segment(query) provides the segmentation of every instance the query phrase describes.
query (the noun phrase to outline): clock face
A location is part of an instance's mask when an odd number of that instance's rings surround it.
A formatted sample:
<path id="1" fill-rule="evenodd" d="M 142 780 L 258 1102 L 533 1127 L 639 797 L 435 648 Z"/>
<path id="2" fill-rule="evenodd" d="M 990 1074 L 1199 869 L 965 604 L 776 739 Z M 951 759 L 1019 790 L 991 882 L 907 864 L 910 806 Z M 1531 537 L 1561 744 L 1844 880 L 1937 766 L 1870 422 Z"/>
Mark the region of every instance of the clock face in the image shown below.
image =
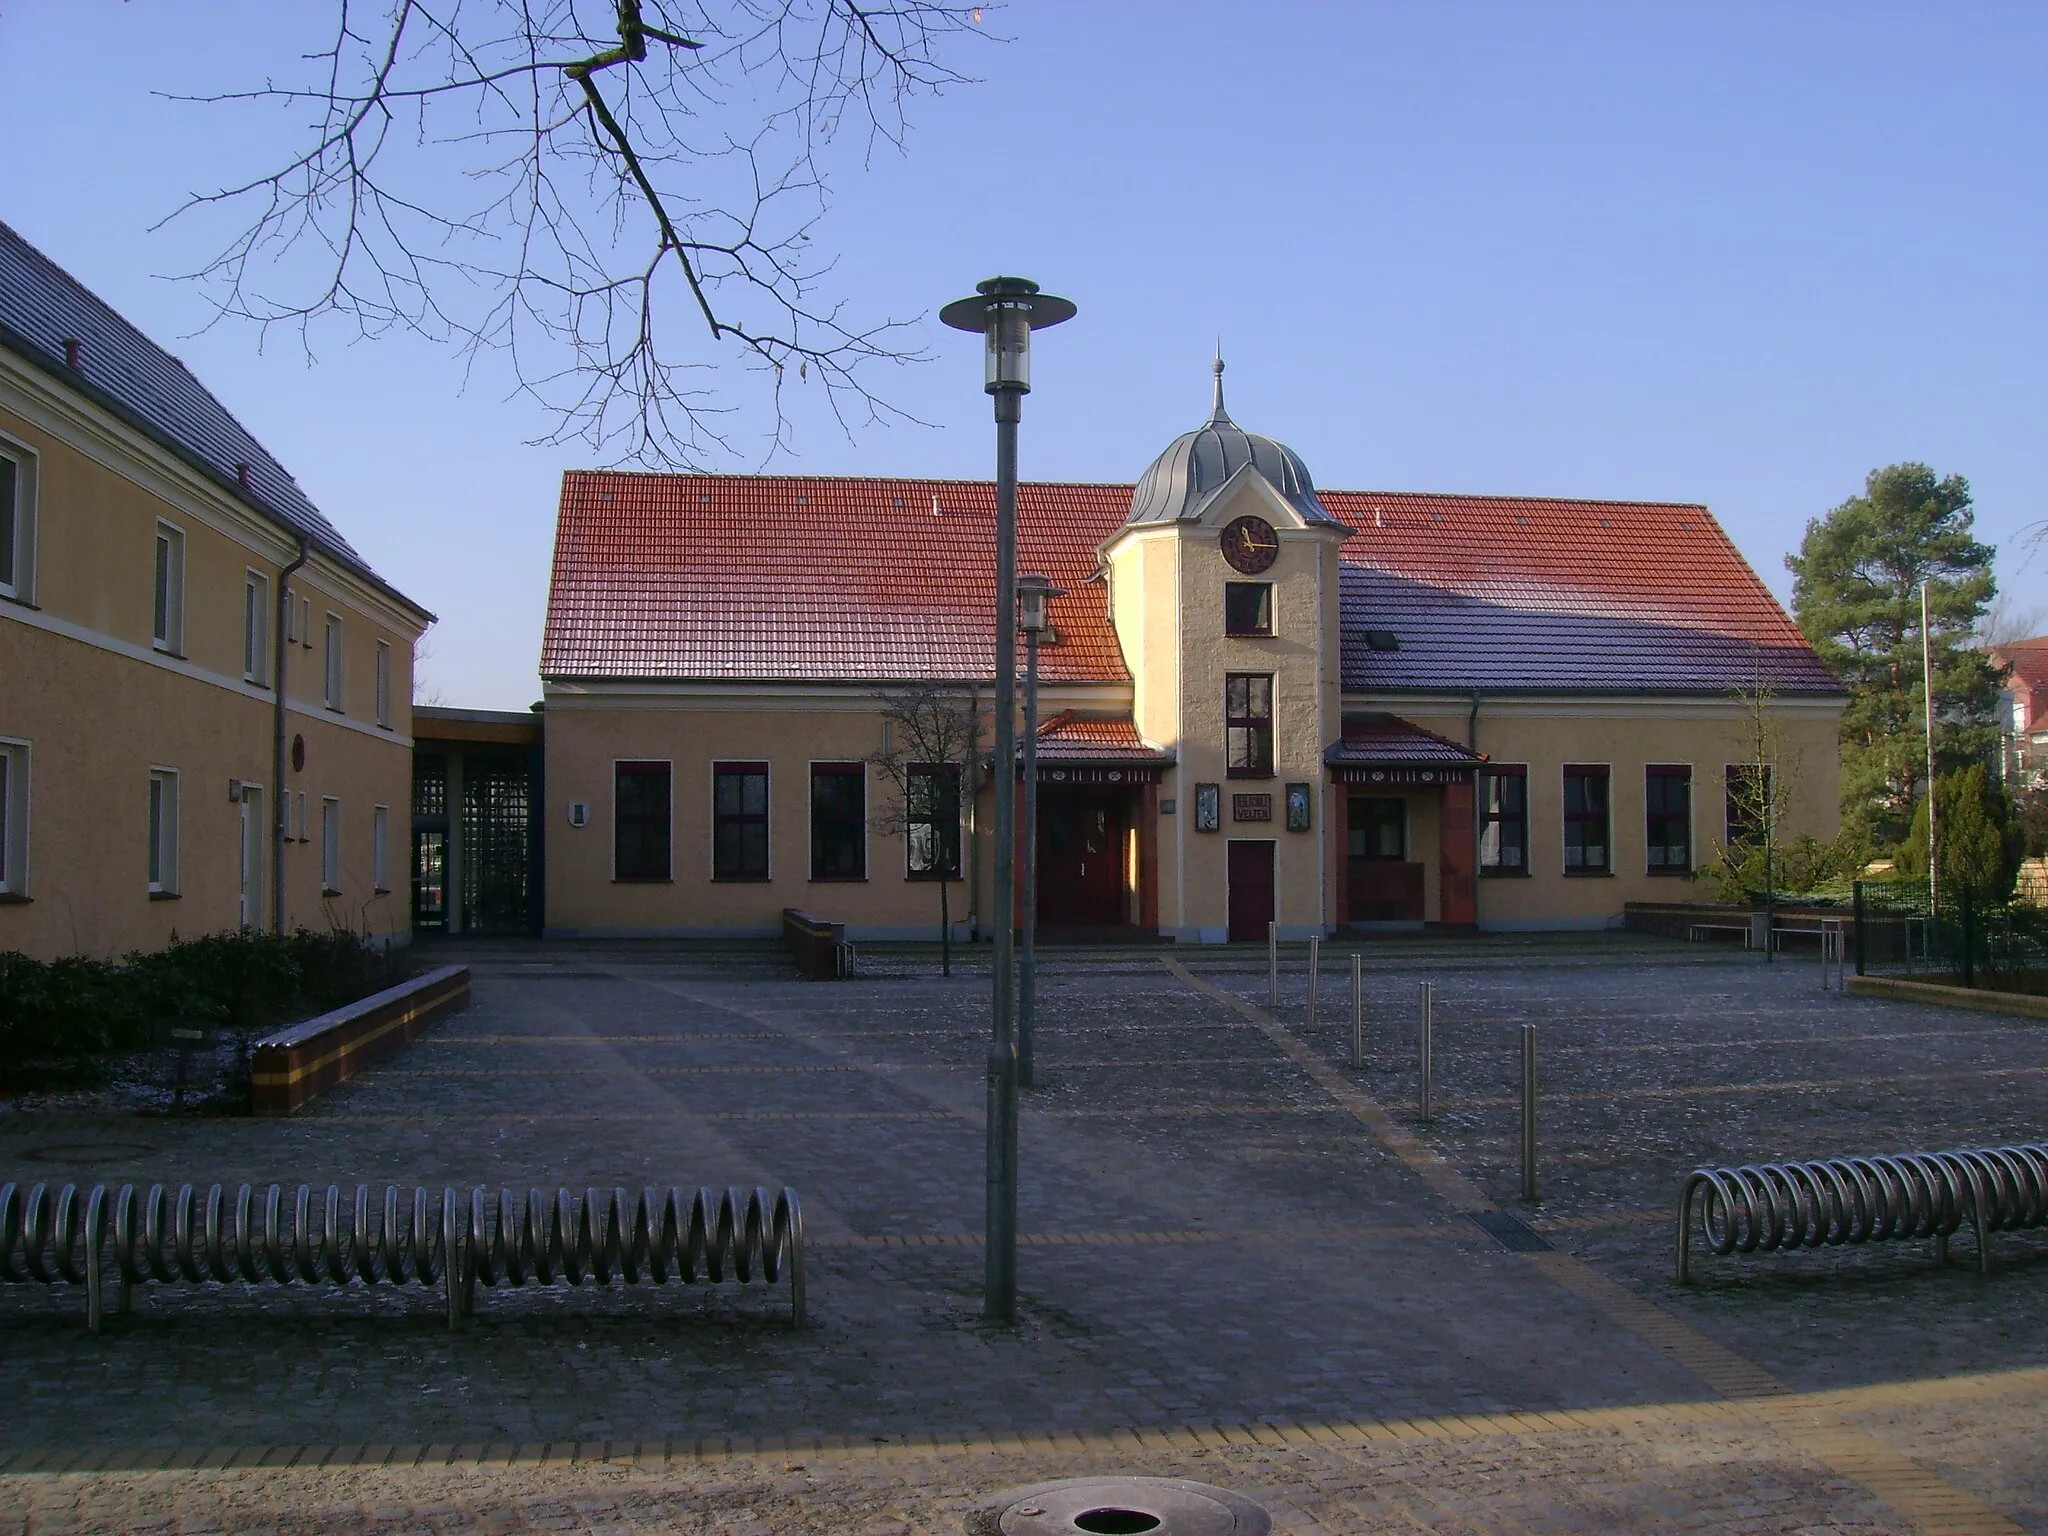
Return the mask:
<path id="1" fill-rule="evenodd" d="M 1221 534 L 1221 550 L 1228 564 L 1242 573 L 1257 574 L 1266 571 L 1277 559 L 1278 543 L 1274 528 L 1262 518 L 1255 516 L 1240 516 L 1227 525 Z"/>

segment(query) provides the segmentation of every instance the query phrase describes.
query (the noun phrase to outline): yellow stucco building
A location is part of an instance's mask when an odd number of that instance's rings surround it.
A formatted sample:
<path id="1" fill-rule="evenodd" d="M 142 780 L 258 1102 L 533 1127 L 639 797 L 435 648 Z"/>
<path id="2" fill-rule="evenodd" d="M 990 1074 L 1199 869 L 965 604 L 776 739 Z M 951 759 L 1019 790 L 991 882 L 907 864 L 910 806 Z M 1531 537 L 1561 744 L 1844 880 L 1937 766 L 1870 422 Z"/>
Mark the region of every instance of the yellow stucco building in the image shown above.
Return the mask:
<path id="1" fill-rule="evenodd" d="M 0 224 L 0 948 L 43 958 L 75 953 L 109 956 L 237 926 L 345 926 L 390 940 L 410 935 L 407 823 L 411 778 L 411 667 L 414 643 L 432 616 L 378 577 L 271 457 L 188 371 L 11 230 Z"/>
<path id="2" fill-rule="evenodd" d="M 1135 485 L 1027 484 L 1020 489 L 1020 563 L 1061 587 L 1042 659 L 1038 918 L 1044 930 L 1208 942 L 1372 927 L 1566 927 L 1616 924 L 1627 902 L 1678 900 L 1731 833 L 1730 776 L 1755 755 L 1752 698 L 1761 696 L 1789 835 L 1836 831 L 1840 688 L 1703 506 L 1317 490 L 1297 454 L 1235 424 L 1223 404 L 1220 363 L 1210 419 L 1166 448 Z M 920 681 L 986 701 L 993 667 L 993 485 L 976 482 L 586 472 L 564 478 L 544 651 L 545 929 L 560 935 L 771 933 L 790 906 L 848 925 L 854 936 L 932 936 L 937 929 L 936 877 L 957 869 L 967 930 L 990 910 L 987 767 L 957 799 L 929 776 L 908 818 L 875 761 L 885 746 L 884 704 Z"/>

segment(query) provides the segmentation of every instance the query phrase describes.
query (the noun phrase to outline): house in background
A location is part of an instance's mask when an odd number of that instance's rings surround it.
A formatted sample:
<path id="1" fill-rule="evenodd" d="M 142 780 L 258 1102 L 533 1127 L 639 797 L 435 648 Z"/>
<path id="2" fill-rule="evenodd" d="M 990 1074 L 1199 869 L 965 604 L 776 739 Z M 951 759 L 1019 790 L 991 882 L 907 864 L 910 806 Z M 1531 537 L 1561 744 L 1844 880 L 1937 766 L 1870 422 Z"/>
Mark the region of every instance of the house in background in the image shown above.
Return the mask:
<path id="1" fill-rule="evenodd" d="M 1987 653 L 1994 666 L 2010 669 L 2001 696 L 2002 771 L 2006 783 L 2013 789 L 2048 787 L 2048 635 L 1989 647 Z"/>
<path id="2" fill-rule="evenodd" d="M 1753 750 L 1741 689 L 1764 683 L 1794 833 L 1836 831 L 1840 688 L 1703 506 L 1317 490 L 1298 454 L 1236 425 L 1223 405 L 1220 362 L 1211 414 L 1131 484 L 1028 484 L 1020 487 L 1020 566 L 1059 585 L 1043 660 L 1038 919 L 1044 930 L 1218 941 L 1374 927 L 1529 928 L 1609 925 L 1631 900 L 1669 900 L 1739 827 L 1727 788 Z M 564 935 L 762 935 L 798 906 L 871 937 L 936 934 L 935 878 L 965 878 L 970 927 L 989 909 L 991 790 L 930 773 L 902 836 L 871 760 L 883 745 L 882 700 L 920 679 L 987 699 L 993 665 L 994 487 L 986 482 L 576 472 L 564 478 L 543 652 L 546 932 Z"/>
<path id="3" fill-rule="evenodd" d="M 414 642 L 433 616 L 378 577 L 273 458 L 185 368 L 18 235 L 0 224 L 0 952 L 111 955 L 238 926 L 348 926 L 391 941 L 410 935 L 407 820 L 411 779 L 411 670 Z"/>

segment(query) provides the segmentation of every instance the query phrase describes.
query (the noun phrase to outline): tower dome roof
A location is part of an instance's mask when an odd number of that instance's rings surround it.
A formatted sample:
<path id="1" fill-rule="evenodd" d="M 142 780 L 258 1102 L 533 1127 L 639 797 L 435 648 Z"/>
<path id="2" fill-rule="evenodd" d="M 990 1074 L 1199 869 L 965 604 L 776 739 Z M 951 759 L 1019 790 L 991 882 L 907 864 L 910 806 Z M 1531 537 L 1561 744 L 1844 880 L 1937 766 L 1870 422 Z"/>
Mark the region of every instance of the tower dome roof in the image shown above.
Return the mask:
<path id="1" fill-rule="evenodd" d="M 1213 365 L 1214 389 L 1212 415 L 1202 427 L 1177 437 L 1148 468 L 1135 487 L 1126 525 L 1198 520 L 1225 483 L 1247 466 L 1259 475 L 1310 525 L 1345 526 L 1320 503 L 1306 464 L 1294 450 L 1271 438 L 1245 431 L 1232 421 L 1224 406 L 1222 386 L 1224 363 L 1219 354 Z"/>

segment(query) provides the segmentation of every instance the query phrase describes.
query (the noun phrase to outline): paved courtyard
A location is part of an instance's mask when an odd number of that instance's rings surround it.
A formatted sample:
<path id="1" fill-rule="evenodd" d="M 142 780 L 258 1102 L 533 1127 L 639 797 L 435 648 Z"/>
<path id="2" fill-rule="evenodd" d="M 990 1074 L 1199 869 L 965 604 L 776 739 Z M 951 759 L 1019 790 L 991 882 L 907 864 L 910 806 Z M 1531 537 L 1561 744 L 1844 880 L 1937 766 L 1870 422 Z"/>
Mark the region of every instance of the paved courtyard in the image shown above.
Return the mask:
<path id="1" fill-rule="evenodd" d="M 477 1321 L 451 1338 L 430 1292 L 149 1292 L 99 1340 L 84 1334 L 75 1293 L 0 1290 L 0 1529 L 628 1529 L 722 1531 L 957 1531 L 965 1503 L 1005 1486 L 1092 1470 L 1194 1475 L 1260 1497 L 1284 1528 L 1343 1530 L 2048 1530 L 2048 1239 L 2001 1235 L 1993 1274 L 1934 1266 L 1924 1244 L 1699 1262 L 1700 1285 L 1674 1285 L 1670 1205 L 1696 1164 L 2040 1139 L 2048 1112 L 2048 1030 L 2025 1021 L 1824 994 L 1815 966 L 1614 935 L 1367 946 L 1368 1065 L 1349 1066 L 1348 955 L 1326 950 L 1320 1025 L 1307 1028 L 1299 951 L 1271 1008 L 1262 951 L 1054 950 L 1042 965 L 1040 1086 L 1024 1099 L 1020 1326 L 995 1330 L 979 1321 L 985 966 L 940 980 L 918 955 L 878 954 L 861 981 L 802 984 L 772 952 L 474 945 L 475 1004 L 407 1052 L 287 1122 L 0 1116 L 0 1177 L 492 1185 L 792 1184 L 811 1231 L 811 1327 L 792 1333 L 780 1298 L 754 1289 L 482 1293 Z M 1536 1022 L 1543 1043 L 1543 1204 L 1516 1201 L 1517 1031 Z M 1412 1018 L 1420 979 L 1436 985 L 1436 1117 L 1417 1121 Z M 1551 1248 L 1512 1252 L 1471 1218 L 1519 1212 Z"/>

